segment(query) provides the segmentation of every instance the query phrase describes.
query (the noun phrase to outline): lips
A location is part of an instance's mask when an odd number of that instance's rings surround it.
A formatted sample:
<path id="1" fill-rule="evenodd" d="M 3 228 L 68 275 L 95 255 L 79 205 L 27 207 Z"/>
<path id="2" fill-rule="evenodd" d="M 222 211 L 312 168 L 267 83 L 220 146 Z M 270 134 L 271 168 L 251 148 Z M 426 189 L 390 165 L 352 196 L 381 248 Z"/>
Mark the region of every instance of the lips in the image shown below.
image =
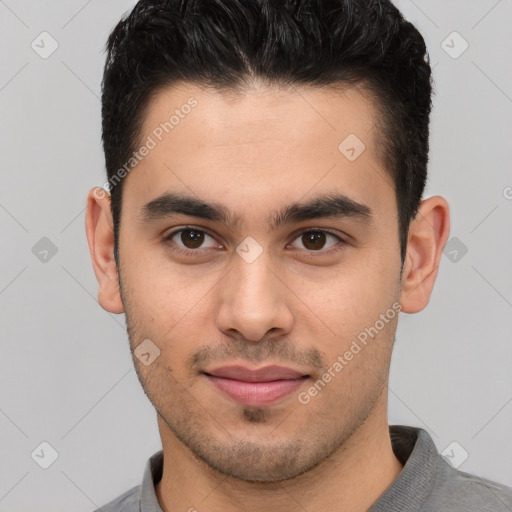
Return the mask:
<path id="1" fill-rule="evenodd" d="M 284 380 L 295 379 L 305 376 L 302 373 L 286 367 L 276 366 L 269 366 L 255 370 L 248 369 L 242 366 L 224 366 L 205 373 L 218 377 L 233 379 L 248 382 L 267 382 L 279 380 Z"/>
<path id="2" fill-rule="evenodd" d="M 290 368 L 278 366 L 269 366 L 255 370 L 240 366 L 224 366 L 203 372 L 210 382 L 220 391 L 238 403 L 249 406 L 261 406 L 273 403 L 283 398 L 299 388 L 309 376 Z"/>

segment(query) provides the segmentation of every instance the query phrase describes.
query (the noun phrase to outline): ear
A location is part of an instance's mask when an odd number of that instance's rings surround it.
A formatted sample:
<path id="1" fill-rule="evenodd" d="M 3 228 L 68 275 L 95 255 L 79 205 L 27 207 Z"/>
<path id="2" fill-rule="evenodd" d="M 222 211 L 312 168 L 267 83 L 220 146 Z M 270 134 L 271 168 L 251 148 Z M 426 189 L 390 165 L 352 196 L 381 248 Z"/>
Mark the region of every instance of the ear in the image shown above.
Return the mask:
<path id="1" fill-rule="evenodd" d="M 85 222 L 87 238 L 94 271 L 99 284 L 98 300 L 103 309 L 109 312 L 118 314 L 124 312 L 124 306 L 121 299 L 118 280 L 118 272 L 114 257 L 114 246 L 113 225 L 110 202 L 110 196 L 103 188 L 95 187 L 88 193 Z"/>
<path id="2" fill-rule="evenodd" d="M 409 231 L 407 249 L 402 278 L 402 289 L 400 302 L 402 306 L 402 311 L 406 313 L 416 313 L 424 309 L 428 304 L 438 271 L 443 249 L 448 238 L 450 229 L 449 206 L 446 200 L 439 196 L 434 196 L 422 201 L 417 214 L 410 224 Z"/>

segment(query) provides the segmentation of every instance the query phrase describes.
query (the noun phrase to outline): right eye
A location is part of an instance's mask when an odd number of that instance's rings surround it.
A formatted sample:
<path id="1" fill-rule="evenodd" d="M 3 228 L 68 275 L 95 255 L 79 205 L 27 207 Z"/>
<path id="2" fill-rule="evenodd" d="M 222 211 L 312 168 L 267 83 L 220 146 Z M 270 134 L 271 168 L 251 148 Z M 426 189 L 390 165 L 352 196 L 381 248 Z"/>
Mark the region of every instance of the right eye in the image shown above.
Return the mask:
<path id="1" fill-rule="evenodd" d="M 163 239 L 170 244 L 172 249 L 184 254 L 192 255 L 201 251 L 201 249 L 209 249 L 219 247 L 219 245 L 212 236 L 205 231 L 192 227 L 186 227 L 174 231 Z M 210 246 L 208 247 L 200 247 L 209 239 L 211 239 Z"/>

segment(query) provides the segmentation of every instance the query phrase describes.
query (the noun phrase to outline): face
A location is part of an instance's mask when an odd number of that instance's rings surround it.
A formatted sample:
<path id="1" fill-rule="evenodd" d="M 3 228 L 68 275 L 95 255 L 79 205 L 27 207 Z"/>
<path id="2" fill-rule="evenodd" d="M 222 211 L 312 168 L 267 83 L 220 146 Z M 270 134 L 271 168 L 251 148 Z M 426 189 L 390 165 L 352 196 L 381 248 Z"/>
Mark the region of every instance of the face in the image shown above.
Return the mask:
<path id="1" fill-rule="evenodd" d="M 233 96 L 185 84 L 159 93 L 148 106 L 141 143 L 151 148 L 125 179 L 119 242 L 121 291 L 132 350 L 142 356 L 133 358 L 141 384 L 157 411 L 162 438 L 177 439 L 197 457 L 224 474 L 252 481 L 279 481 L 304 473 L 330 456 L 366 422 L 370 422 L 384 401 L 400 298 L 400 254 L 395 191 L 378 154 L 379 138 L 373 105 L 362 88 L 342 91 L 311 89 L 290 90 L 261 87 Z"/>

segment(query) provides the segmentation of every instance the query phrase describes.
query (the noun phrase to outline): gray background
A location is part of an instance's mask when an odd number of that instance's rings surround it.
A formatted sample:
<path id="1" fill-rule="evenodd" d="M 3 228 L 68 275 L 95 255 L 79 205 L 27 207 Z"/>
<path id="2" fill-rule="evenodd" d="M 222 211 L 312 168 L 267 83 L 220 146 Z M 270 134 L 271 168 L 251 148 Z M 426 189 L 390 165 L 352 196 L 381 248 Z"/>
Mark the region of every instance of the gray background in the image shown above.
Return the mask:
<path id="1" fill-rule="evenodd" d="M 130 357 L 123 315 L 110 315 L 97 304 L 97 284 L 90 261 L 84 227 L 85 197 L 91 186 L 104 184 L 104 163 L 100 140 L 100 83 L 104 56 L 101 49 L 118 18 L 136 3 L 132 0 L 0 0 L 0 117 L 2 121 L 0 208 L 0 288 L 1 340 L 0 369 L 0 511 L 90 511 L 140 482 L 147 457 L 160 448 L 155 413 L 139 385 Z M 446 455 L 458 463 L 468 455 L 459 468 L 512 486 L 512 172 L 512 145 L 511 0 L 399 0 L 397 5 L 425 36 L 433 64 L 437 91 L 432 121 L 430 180 L 426 195 L 442 194 L 451 204 L 452 223 L 450 252 L 444 256 L 429 308 L 417 315 L 401 315 L 390 377 L 390 423 L 418 425 L 429 431 L 441 452 L 455 441 Z M 58 49 L 45 60 L 30 46 L 46 30 L 58 43 Z M 50 461 L 51 449 L 36 450 L 44 440 L 59 454 L 57 460 L 45 470 L 38 464 Z M 470 44 L 467 50 L 456 58 L 464 45 L 455 30 Z M 57 251 L 53 254 L 43 237 L 49 238 Z"/>

